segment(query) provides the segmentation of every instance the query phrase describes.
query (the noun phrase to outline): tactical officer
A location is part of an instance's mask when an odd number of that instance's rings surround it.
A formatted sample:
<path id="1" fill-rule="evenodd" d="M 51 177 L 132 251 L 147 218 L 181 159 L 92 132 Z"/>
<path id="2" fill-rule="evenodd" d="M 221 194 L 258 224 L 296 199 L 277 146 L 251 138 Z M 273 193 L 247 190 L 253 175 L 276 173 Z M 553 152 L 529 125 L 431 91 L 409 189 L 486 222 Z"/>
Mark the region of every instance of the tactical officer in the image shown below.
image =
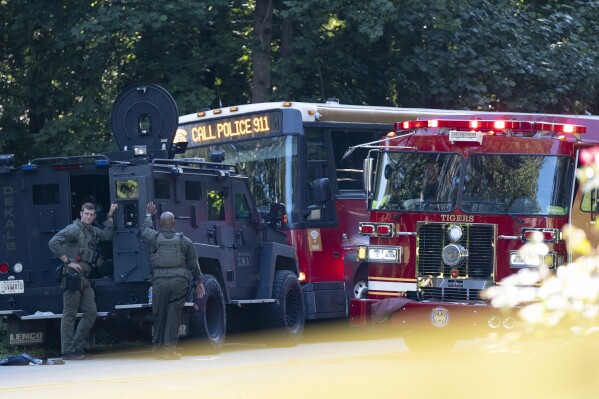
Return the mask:
<path id="1" fill-rule="evenodd" d="M 187 296 L 187 292 L 192 276 L 196 280 L 195 295 L 199 298 L 203 298 L 205 292 L 202 280 L 203 276 L 200 269 L 195 248 L 191 241 L 181 233 L 174 232 L 175 220 L 174 215 L 170 212 L 163 212 L 160 217 L 160 231 L 154 230 L 152 218 L 155 212 L 155 205 L 151 202 L 147 204 L 146 219 L 142 228 L 142 239 L 149 243 L 150 257 L 150 265 L 152 269 L 152 275 L 153 295 L 152 306 L 154 321 L 153 345 L 155 354 L 158 358 L 168 360 L 180 360 L 180 355 L 175 351 L 178 340 L 181 313 Z"/>
<path id="2" fill-rule="evenodd" d="M 86 357 L 83 348 L 97 315 L 94 291 L 90 284 L 88 277 L 93 267 L 101 267 L 102 259 L 97 249 L 97 245 L 100 240 L 105 241 L 112 239 L 114 231 L 113 215 L 118 206 L 112 203 L 103 229 L 92 225 L 96 216 L 96 206 L 91 203 L 84 203 L 81 208 L 80 218 L 57 233 L 49 242 L 50 251 L 64 263 L 62 283 L 63 293 L 63 313 L 61 323 L 61 348 L 64 360 L 80 360 Z M 75 330 L 76 316 L 79 308 L 81 308 L 83 315 Z"/>

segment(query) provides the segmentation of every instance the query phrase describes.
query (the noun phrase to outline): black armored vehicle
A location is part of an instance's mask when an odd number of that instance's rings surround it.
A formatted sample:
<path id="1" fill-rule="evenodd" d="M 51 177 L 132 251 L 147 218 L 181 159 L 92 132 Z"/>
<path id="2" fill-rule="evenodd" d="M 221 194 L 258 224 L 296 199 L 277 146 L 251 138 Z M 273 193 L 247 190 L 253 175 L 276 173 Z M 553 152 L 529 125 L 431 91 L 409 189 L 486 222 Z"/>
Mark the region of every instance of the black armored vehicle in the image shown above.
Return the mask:
<path id="1" fill-rule="evenodd" d="M 47 244 L 54 234 L 78 217 L 83 202 L 96 202 L 97 223 L 104 219 L 111 203 L 120 205 L 114 217 L 115 231 L 113 241 L 101 243 L 98 251 L 103 259 L 102 266 L 94 268 L 90 279 L 95 288 L 98 315 L 92 336 L 97 340 L 116 341 L 150 336 L 152 317 L 148 296 L 151 272 L 147 244 L 141 241 L 140 230 L 145 218 L 146 203 L 153 201 L 157 206 L 157 212 L 170 211 L 176 216 L 176 230 L 182 232 L 195 243 L 207 295 L 199 301 L 191 295 L 184 309 L 179 333 L 183 337 L 205 337 L 211 348 L 219 349 L 224 343 L 227 327 L 271 329 L 288 344 L 296 342 L 302 334 L 304 323 L 304 306 L 298 277 L 298 266 L 293 247 L 285 244 L 285 235 L 276 230 L 285 222 L 285 207 L 274 203 L 267 215 L 259 213 L 245 179 L 234 166 L 222 163 L 222 154 L 215 153 L 213 160 L 174 158 L 186 148 L 186 142 L 177 142 L 177 107 L 169 93 L 158 85 L 144 84 L 126 89 L 116 100 L 111 113 L 111 128 L 121 151 L 95 155 L 65 156 L 34 159 L 20 167 L 13 165 L 14 155 L 0 155 L 0 192 L 1 198 L 0 227 L 2 234 L 0 253 L 0 313 L 7 330 L 6 338 L 10 345 L 58 345 L 62 307 L 62 290 L 55 277 L 55 271 L 62 262 L 51 254 Z"/>

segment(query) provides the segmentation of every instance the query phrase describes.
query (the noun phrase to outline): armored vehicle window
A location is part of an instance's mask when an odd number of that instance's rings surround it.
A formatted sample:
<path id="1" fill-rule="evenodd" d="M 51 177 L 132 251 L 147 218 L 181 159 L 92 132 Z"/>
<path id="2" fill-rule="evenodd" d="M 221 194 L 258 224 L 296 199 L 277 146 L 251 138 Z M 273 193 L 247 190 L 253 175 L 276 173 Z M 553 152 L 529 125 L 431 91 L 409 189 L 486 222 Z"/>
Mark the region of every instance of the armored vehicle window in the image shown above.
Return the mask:
<path id="1" fill-rule="evenodd" d="M 33 201 L 33 205 L 42 205 L 55 204 L 59 203 L 59 184 L 46 184 L 42 185 L 32 185 Z"/>
<path id="2" fill-rule="evenodd" d="M 120 199 L 131 198 L 137 198 L 139 195 L 139 182 L 135 179 L 127 179 L 125 180 L 116 180 L 115 183 L 116 193 L 116 197 Z"/>
<path id="3" fill-rule="evenodd" d="M 246 196 L 242 193 L 235 193 L 235 221 L 250 221 L 250 215 L 249 208 Z"/>
<path id="4" fill-rule="evenodd" d="M 209 220 L 220 220 L 224 221 L 225 219 L 224 199 L 224 195 L 219 192 L 215 190 L 211 190 L 207 192 L 208 219 Z"/>
<path id="5" fill-rule="evenodd" d="M 156 199 L 170 199 L 170 185 L 168 180 L 164 179 L 155 179 L 154 182 L 154 195 Z"/>
<path id="6" fill-rule="evenodd" d="M 201 199 L 201 185 L 199 181 L 186 181 L 185 184 L 185 196 L 186 200 L 196 201 L 200 201 Z"/>

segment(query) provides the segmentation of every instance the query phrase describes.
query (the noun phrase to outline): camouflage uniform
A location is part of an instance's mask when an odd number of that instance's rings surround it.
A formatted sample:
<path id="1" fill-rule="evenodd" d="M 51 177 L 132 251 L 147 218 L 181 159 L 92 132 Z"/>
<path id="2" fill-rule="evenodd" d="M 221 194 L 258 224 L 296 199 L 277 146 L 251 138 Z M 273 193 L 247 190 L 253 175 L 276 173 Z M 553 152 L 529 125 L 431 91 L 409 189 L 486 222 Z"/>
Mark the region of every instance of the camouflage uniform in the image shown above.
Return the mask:
<path id="1" fill-rule="evenodd" d="M 97 266 L 101 259 L 97 252 L 97 245 L 100 240 L 105 241 L 112 239 L 114 231 L 114 223 L 110 218 L 104 222 L 105 229 L 83 223 L 78 219 L 60 231 L 50 240 L 49 246 L 54 255 L 58 257 L 65 255 L 73 262 L 80 264 L 83 271 L 81 278 L 81 289 L 77 291 L 71 291 L 66 288 L 65 276 L 62 280 L 63 296 L 63 313 L 61 323 L 61 349 L 63 354 L 83 353 L 83 347 L 88 337 L 97 315 L 94 290 L 87 278 L 93 267 Z M 76 317 L 79 307 L 83 313 L 82 317 L 75 330 Z"/>

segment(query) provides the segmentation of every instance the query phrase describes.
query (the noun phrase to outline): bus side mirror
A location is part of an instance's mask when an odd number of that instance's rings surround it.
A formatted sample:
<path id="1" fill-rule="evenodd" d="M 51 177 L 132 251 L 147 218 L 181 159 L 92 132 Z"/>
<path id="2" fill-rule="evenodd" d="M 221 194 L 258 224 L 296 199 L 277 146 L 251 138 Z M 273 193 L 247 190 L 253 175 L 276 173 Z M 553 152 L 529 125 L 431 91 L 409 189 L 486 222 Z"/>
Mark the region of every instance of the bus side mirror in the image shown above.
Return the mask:
<path id="1" fill-rule="evenodd" d="M 329 179 L 327 178 L 321 178 L 313 181 L 312 184 L 312 197 L 315 202 L 319 204 L 325 203 L 331 200 L 332 196 L 332 191 Z"/>
<path id="2" fill-rule="evenodd" d="M 172 144 L 169 156 L 170 156 L 171 159 L 175 154 L 182 154 L 186 151 L 188 146 L 188 142 L 178 142 Z"/>
<path id="3" fill-rule="evenodd" d="M 251 223 L 254 225 L 260 225 L 262 220 L 261 215 L 259 211 L 255 211 L 257 212 L 251 212 L 250 215 Z"/>
<path id="4" fill-rule="evenodd" d="M 278 203 L 272 203 L 270 205 L 268 221 L 269 226 L 276 229 L 279 229 L 283 227 L 287 224 L 287 217 L 286 208 L 284 204 Z"/>
<path id="5" fill-rule="evenodd" d="M 372 158 L 366 158 L 363 163 L 363 182 L 364 188 L 367 194 L 371 191 L 372 187 L 372 183 L 373 163 L 374 159 Z"/>

